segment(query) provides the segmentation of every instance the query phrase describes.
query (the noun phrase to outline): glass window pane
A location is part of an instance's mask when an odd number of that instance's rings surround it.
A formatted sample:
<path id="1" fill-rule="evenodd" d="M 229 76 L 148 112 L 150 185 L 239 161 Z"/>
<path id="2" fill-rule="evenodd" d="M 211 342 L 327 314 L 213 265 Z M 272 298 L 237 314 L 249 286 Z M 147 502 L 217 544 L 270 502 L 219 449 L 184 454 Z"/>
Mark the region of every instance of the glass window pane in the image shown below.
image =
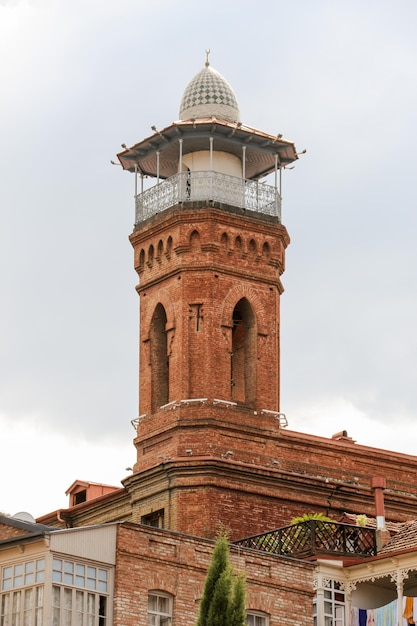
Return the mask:
<path id="1" fill-rule="evenodd" d="M 76 610 L 82 612 L 83 610 L 83 605 L 84 593 L 80 591 L 76 591 Z"/>
<path id="2" fill-rule="evenodd" d="M 332 603 L 327 601 L 325 601 L 324 604 L 324 610 L 326 614 L 332 615 Z"/>
<path id="3" fill-rule="evenodd" d="M 72 590 L 70 589 L 66 589 L 65 587 L 64 592 L 64 596 L 63 603 L 65 608 L 67 609 L 71 609 L 72 605 Z"/>
<path id="4" fill-rule="evenodd" d="M 36 594 L 35 605 L 36 607 L 40 607 L 43 606 L 43 602 L 44 588 L 41 586 L 37 587 L 36 588 Z"/>
<path id="5" fill-rule="evenodd" d="M 76 574 L 83 576 L 85 575 L 85 566 L 82 564 L 76 564 Z"/>
<path id="6" fill-rule="evenodd" d="M 45 571 L 38 571 L 36 574 L 36 582 L 44 582 Z"/>
<path id="7" fill-rule="evenodd" d="M 53 581 L 56 582 L 62 582 L 62 573 L 59 571 L 53 571 L 52 576 Z"/>
<path id="8" fill-rule="evenodd" d="M 20 611 L 21 601 L 21 592 L 19 591 L 13 593 L 12 608 L 13 613 Z"/>
<path id="9" fill-rule="evenodd" d="M 7 615 L 9 612 L 10 598 L 10 594 L 4 594 L 1 598 L 1 615 Z M 5 621 L 5 626 L 7 626 L 7 624 Z"/>
<path id="10" fill-rule="evenodd" d="M 60 587 L 54 586 L 53 585 L 52 592 L 52 602 L 53 606 L 60 606 Z"/>
<path id="11" fill-rule="evenodd" d="M 89 593 L 87 597 L 87 612 L 93 614 L 94 614 L 95 610 L 95 595 Z"/>
<path id="12" fill-rule="evenodd" d="M 34 571 L 34 561 L 30 561 L 25 564 L 25 572 L 26 574 L 35 572 Z"/>
<path id="13" fill-rule="evenodd" d="M 43 626 L 43 609 L 41 608 L 35 610 L 35 626 Z"/>
<path id="14" fill-rule="evenodd" d="M 25 589 L 24 600 L 24 609 L 27 610 L 31 608 L 32 601 L 33 595 L 33 589 L 31 588 L 26 590 Z"/>
<path id="15" fill-rule="evenodd" d="M 103 617 L 107 615 L 106 614 L 107 598 L 104 596 L 100 596 L 99 599 L 99 615 Z"/>
<path id="16" fill-rule="evenodd" d="M 108 575 L 108 574 L 107 570 L 103 569 L 98 569 L 98 579 L 103 581 L 107 581 Z"/>
<path id="17" fill-rule="evenodd" d="M 13 585 L 15 588 L 23 585 L 23 576 L 21 575 L 17 576 L 15 576 L 13 581 Z"/>
<path id="18" fill-rule="evenodd" d="M 52 615 L 52 626 L 60 626 L 60 609 L 58 608 L 53 608 Z"/>

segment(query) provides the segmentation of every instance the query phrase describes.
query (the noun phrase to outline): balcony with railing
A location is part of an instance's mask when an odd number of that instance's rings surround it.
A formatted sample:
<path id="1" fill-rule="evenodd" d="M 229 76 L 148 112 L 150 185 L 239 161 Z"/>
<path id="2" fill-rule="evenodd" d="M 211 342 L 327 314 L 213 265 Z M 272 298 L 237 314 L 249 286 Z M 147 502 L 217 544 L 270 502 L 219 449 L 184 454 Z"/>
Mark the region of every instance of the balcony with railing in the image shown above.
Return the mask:
<path id="1" fill-rule="evenodd" d="M 304 559 L 309 559 L 327 556 L 346 557 L 368 557 L 376 555 L 376 541 L 375 530 L 371 528 L 318 520 L 311 520 L 281 528 L 265 533 L 233 542 L 235 545 L 267 552 Z"/>
<path id="2" fill-rule="evenodd" d="M 277 187 L 256 181 L 248 180 L 213 171 L 195 171 L 179 173 L 158 183 L 154 186 L 137 194 L 135 198 L 136 204 L 136 214 L 135 223 L 137 224 L 166 209 L 179 203 L 203 201 L 220 203 L 249 210 L 276 217 L 280 222 L 281 212 L 281 200 Z"/>

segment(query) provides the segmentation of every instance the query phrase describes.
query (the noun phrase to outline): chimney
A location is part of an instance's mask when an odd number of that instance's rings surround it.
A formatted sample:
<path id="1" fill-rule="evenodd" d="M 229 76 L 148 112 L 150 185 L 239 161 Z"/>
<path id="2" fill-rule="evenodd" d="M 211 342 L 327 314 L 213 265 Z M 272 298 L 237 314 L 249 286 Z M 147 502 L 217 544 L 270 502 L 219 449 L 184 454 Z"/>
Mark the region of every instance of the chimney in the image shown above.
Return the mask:
<path id="1" fill-rule="evenodd" d="M 351 438 L 348 434 L 347 430 L 343 430 L 339 432 L 334 434 L 330 437 L 334 440 L 343 441 L 352 443 L 356 443 L 357 442 Z"/>
<path id="2" fill-rule="evenodd" d="M 385 521 L 384 490 L 386 487 L 386 481 L 384 477 L 373 477 L 371 480 L 371 487 L 374 491 L 375 506 L 376 514 L 376 535 L 377 551 L 390 539 L 390 533 L 387 531 Z"/>

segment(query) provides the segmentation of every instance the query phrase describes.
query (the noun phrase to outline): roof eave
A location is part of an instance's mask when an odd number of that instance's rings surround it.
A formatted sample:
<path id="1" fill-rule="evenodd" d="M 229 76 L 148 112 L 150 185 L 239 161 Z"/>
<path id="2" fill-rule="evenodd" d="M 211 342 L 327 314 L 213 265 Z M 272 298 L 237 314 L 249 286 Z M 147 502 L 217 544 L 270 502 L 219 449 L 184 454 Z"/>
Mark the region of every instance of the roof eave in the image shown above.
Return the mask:
<path id="1" fill-rule="evenodd" d="M 119 161 L 124 169 L 133 172 L 137 171 L 143 175 L 157 177 L 156 155 L 159 151 L 162 162 L 164 157 L 181 139 L 185 140 L 189 139 L 195 143 L 200 139 L 211 136 L 218 139 L 223 149 L 228 146 L 234 153 L 240 147 L 245 146 L 254 153 L 263 153 L 270 156 L 270 165 L 261 169 L 254 169 L 248 177 L 256 179 L 266 175 L 275 170 L 275 154 L 278 158 L 278 167 L 285 167 L 298 159 L 294 143 L 285 139 L 280 135 L 275 136 L 239 123 L 234 123 L 212 117 L 193 120 L 180 120 L 161 130 L 117 154 Z M 159 172 L 159 178 L 167 178 L 172 175 L 172 171 L 165 171 L 160 165 Z M 183 146 L 184 154 L 193 150 L 187 147 L 186 142 Z M 196 150 L 203 149 L 197 145 Z"/>

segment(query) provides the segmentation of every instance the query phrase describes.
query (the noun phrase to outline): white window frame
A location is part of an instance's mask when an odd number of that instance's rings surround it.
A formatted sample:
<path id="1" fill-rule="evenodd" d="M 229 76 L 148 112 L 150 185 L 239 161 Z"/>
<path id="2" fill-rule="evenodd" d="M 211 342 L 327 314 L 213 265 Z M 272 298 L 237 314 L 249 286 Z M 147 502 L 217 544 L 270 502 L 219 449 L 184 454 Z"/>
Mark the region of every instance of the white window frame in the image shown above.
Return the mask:
<path id="1" fill-rule="evenodd" d="M 248 626 L 269 626 L 269 614 L 259 611 L 251 610 L 247 610 L 247 622 Z"/>
<path id="2" fill-rule="evenodd" d="M 314 626 L 345 626 L 346 622 L 346 602 L 345 593 L 341 587 L 341 584 L 337 581 L 331 580 L 327 580 L 323 586 L 322 594 L 316 596 L 314 600 Z M 324 624 L 322 625 L 318 623 L 318 615 L 319 611 L 318 602 L 322 602 L 322 609 L 321 613 L 323 617 Z"/>
<path id="3" fill-rule="evenodd" d="M 148 590 L 148 599 L 147 620 L 148 626 L 171 626 L 173 619 L 173 596 L 169 593 L 158 590 Z M 150 601 L 149 603 L 151 597 L 157 598 L 157 604 L 160 597 L 168 600 L 168 611 L 166 612 L 158 610 L 158 607 L 156 610 L 150 609 Z"/>

